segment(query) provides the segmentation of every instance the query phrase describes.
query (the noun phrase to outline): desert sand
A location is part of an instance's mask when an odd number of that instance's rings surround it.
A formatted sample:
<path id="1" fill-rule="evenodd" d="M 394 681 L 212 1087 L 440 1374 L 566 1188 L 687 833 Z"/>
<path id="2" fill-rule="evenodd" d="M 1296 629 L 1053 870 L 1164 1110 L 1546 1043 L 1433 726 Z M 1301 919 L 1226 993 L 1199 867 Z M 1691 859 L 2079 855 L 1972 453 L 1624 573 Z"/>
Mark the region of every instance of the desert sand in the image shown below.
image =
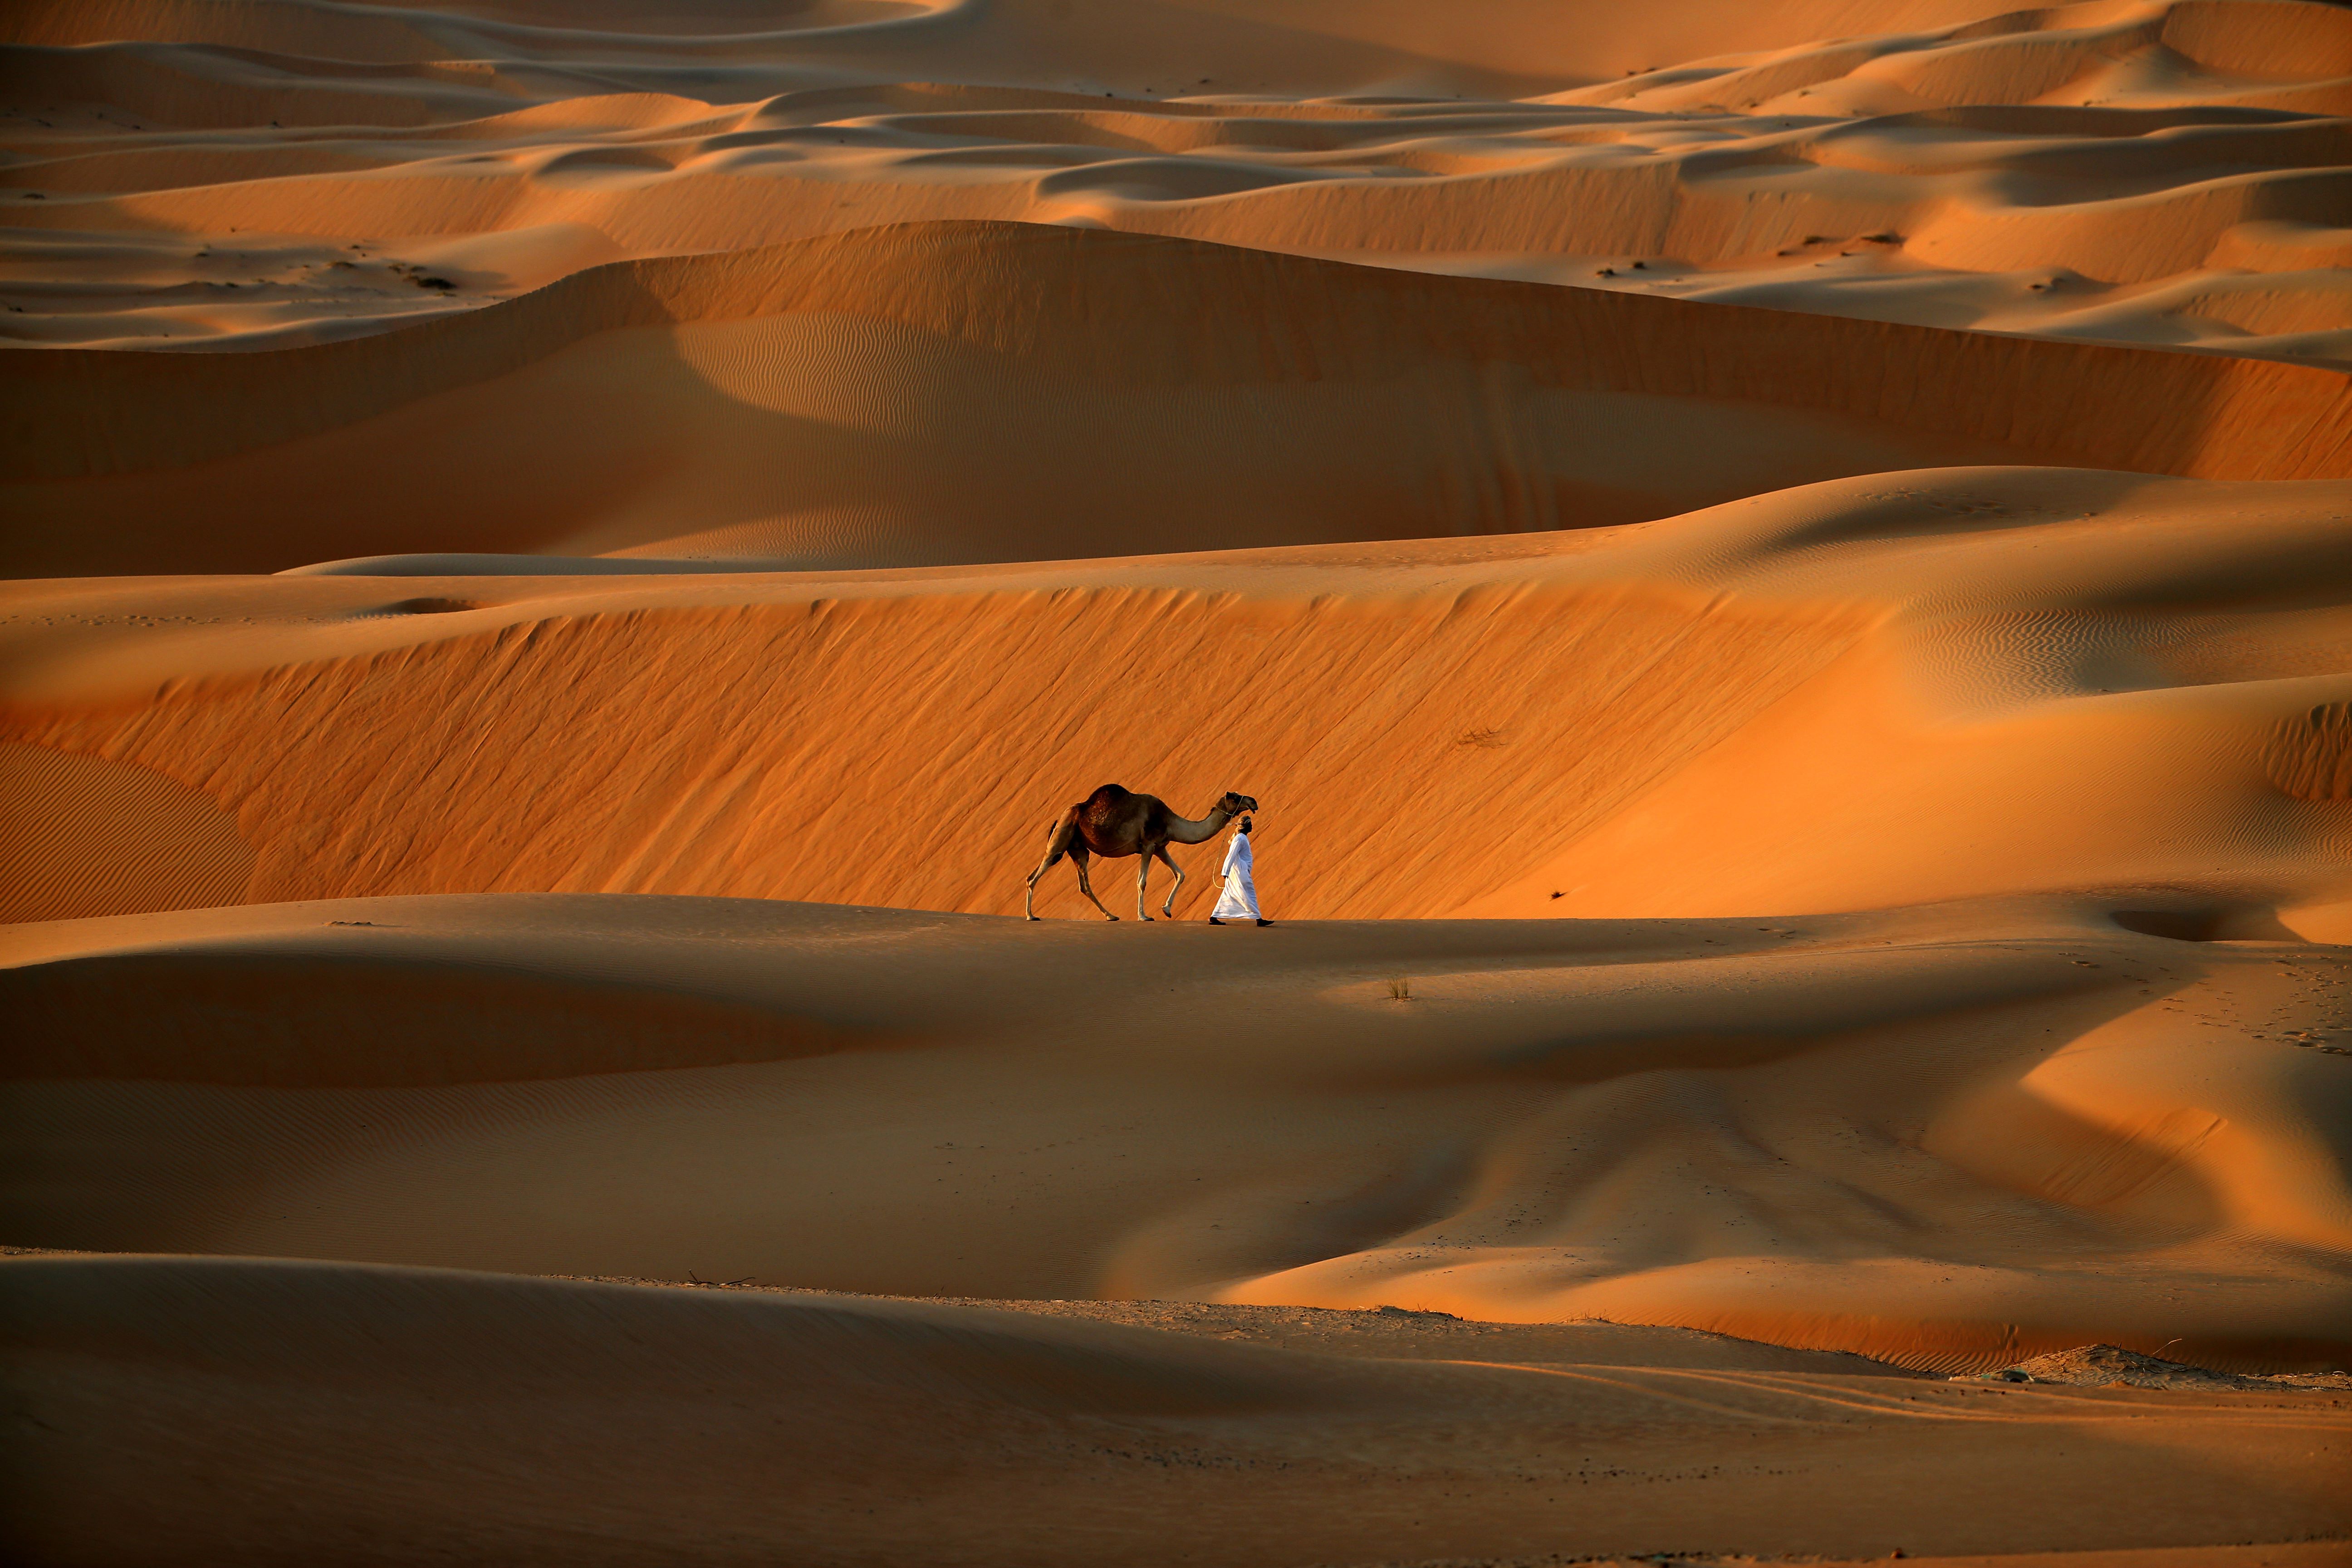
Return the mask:
<path id="1" fill-rule="evenodd" d="M 2337 1568 L 2352 1548 L 2352 8 L 2312 0 L 2114 0 L 2005 13 L 1994 0 L 970 0 L 30 1 L 0 26 L 0 1352 L 8 1393 L 5 1551 L 37 1563 L 1558 1564 L 1927 1562 L 1964 1568 Z M 1105 922 L 1060 865 L 1021 921 L 1024 880 L 1063 809 L 1114 779 L 1197 814 L 1229 789 L 1254 795 L 1264 928 L 1208 926 L 1221 832 L 1138 886 L 1132 858 L 1096 863 Z"/>
<path id="2" fill-rule="evenodd" d="M 2296 1393 L 2203 1393 L 1954 1383 L 1829 1373 L 1614 1365 L 1575 1356 L 1512 1366 L 1296 1350 L 998 1310 L 822 1297 L 662 1290 L 342 1264 L 131 1258 L 8 1260 L 5 1314 L 36 1420 L 54 1432 L 11 1455 L 36 1488 L 111 1482 L 121 1501 L 83 1521 L 46 1503 L 28 1510 L 25 1540 L 61 1560 L 131 1560 L 156 1539 L 260 1563 L 405 1556 L 497 1562 L 1553 1563 L 1562 1518 L 1575 1519 L 1580 1560 L 1673 1545 L 1681 1561 L 1724 1562 L 1709 1543 L 1769 1536 L 1828 1559 L 1905 1556 L 1971 1568 L 2329 1568 L 2343 1551 L 2328 1540 L 2196 1552 L 2100 1547 L 2220 1529 L 2243 1537 L 2340 1530 L 2344 1512 L 2309 1452 L 2343 1433 L 2343 1411 Z M 2015 1539 L 2017 1510 L 2035 1513 L 2041 1539 L 2087 1549 L 2025 1556 L 1980 1549 Z M 431 1455 L 428 1468 L 386 1474 L 384 1451 Z"/>

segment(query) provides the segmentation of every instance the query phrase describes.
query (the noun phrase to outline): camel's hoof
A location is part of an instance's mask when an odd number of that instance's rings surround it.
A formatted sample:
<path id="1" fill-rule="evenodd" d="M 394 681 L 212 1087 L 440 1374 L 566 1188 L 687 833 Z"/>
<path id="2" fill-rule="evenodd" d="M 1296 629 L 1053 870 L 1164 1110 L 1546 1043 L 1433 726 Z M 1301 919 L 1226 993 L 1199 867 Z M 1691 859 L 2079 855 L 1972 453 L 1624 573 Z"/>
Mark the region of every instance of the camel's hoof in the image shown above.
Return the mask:
<path id="1" fill-rule="evenodd" d="M 1027 920 L 1032 922 L 1036 922 L 1040 921 L 1040 918 L 1031 914 L 1026 916 Z"/>

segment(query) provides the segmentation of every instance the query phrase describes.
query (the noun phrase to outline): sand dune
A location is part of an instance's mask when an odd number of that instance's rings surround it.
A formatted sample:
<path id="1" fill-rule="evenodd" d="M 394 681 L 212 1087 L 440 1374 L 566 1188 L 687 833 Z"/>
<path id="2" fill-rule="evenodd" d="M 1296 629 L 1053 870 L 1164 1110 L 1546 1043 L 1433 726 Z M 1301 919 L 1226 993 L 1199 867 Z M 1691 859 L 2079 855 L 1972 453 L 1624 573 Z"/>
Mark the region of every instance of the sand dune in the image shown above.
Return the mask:
<path id="1" fill-rule="evenodd" d="M 903 1294 L 1032 1298 L 1115 1296 L 1438 1309 L 1491 1321 L 1668 1323 L 1955 1373 L 2095 1342 L 2259 1373 L 2341 1364 L 2352 1198 L 2332 1145 L 2352 1108 L 2341 952 L 2289 942 L 2186 942 L 2148 912 L 2074 900 L 1790 921 L 1315 922 L 1266 932 L 1021 921 L 756 901 L 508 896 L 290 904 L 9 928 L 10 1123 L 43 1129 L 4 1189 L 6 1233 L 38 1246 L 354 1258 L 530 1272 L 764 1280 Z"/>
<path id="2" fill-rule="evenodd" d="M 373 10 L 219 3 L 22 6 L 0 62 L 13 225 L 0 251 L 1 334 L 25 342 L 272 348 L 361 332 L 509 297 L 551 277 L 550 245 L 499 237 L 593 236 L 569 260 L 747 248 L 894 222 L 988 219 L 1105 226 L 1248 246 L 1912 322 L 2352 364 L 2352 312 L 2336 268 L 2348 242 L 2344 116 L 2352 112 L 2352 17 L 2315 0 L 2189 0 L 2001 11 L 1984 0 L 1565 8 L 1511 0 L 1472 5 L 1063 4 L 675 8 L 657 27 L 573 7 Z M 2234 295 L 2265 299 L 2250 325 Z"/>
<path id="3" fill-rule="evenodd" d="M 2314 0 L 1662 0 L 1638 6 L 1493 0 L 27 0 L 0 21 L 0 1359 L 13 1412 L 0 1556 L 54 1563 L 436 1562 L 1451 1565 L 1928 1562 L 1948 1568 L 2330 1568 L 2347 1560 L 2342 1395 L 2352 1331 L 2352 7 Z M 1061 865 L 1017 919 L 1050 823 L 1114 779 L 1190 812 L 1246 791 L 1270 925 L 1202 923 L 1223 833 L 1176 849 L 1182 886 L 1099 863 L 1106 923 Z"/>
<path id="4" fill-rule="evenodd" d="M 38 1483 L 11 1528 L 16 1546 L 49 1560 L 407 1562 L 489 1552 L 510 1563 L 895 1561 L 1119 1563 L 1433 1560 L 1548 1551 L 1567 1524 L 1597 1552 L 1709 1551 L 1769 1534 L 1820 1553 L 1926 1558 L 2024 1539 L 2045 1550 L 2113 1542 L 2116 1494 L 2138 1495 L 2122 1535 L 2145 1552 L 2083 1559 L 2084 1568 L 2321 1568 L 2330 1546 L 2172 1555 L 2222 1531 L 2267 1539 L 2343 1529 L 2341 1502 L 2292 1472 L 2314 1439 L 2341 1443 L 2345 1416 L 2263 1395 L 1998 1388 L 1822 1375 L 1398 1363 L 1221 1344 L 1021 1315 L 832 1298 L 712 1295 L 424 1271 L 272 1263 L 15 1258 L 3 1265 L 23 1420 L 16 1472 Z M 383 1472 L 368 1456 L 384 1443 L 438 1457 L 433 1484 Z M 2034 1520 L 2023 1532 L 1976 1505 L 1988 1494 Z M 105 1446 L 79 1435 L 114 1428 L 137 1435 Z M 69 1436 L 23 1444 L 35 1425 Z M 331 1378 L 331 1403 L 301 1392 Z"/>
<path id="5" fill-rule="evenodd" d="M 49 584 L 24 591 L 0 651 L 12 673 L 0 739 L 89 760 L 47 784 L 59 817 L 120 785 L 100 763 L 200 791 L 225 824 L 158 803 L 152 841 L 237 839 L 252 855 L 246 900 L 514 890 L 703 893 L 1013 914 L 1052 816 L 1108 778 L 1158 790 L 1191 811 L 1237 787 L 1266 803 L 1265 889 L 1297 918 L 1801 913 L 2078 889 L 2147 889 L 2271 935 L 2351 936 L 2344 862 L 2347 674 L 2345 483 L 2228 484 L 2017 468 L 1852 479 L 1626 529 L 1102 563 L 912 573 L 517 577 L 340 575 Z M 128 910 L 67 839 L 28 839 L 19 918 Z M 141 889 L 151 908 L 209 901 L 213 872 L 154 863 Z M 1045 886 L 1045 911 L 1090 914 L 1065 869 Z"/>
<path id="6" fill-rule="evenodd" d="M 1194 244 L 1032 226 L 948 225 L 866 231 L 769 251 L 598 267 L 516 301 L 400 333 L 262 356 L 28 355 L 9 387 L 6 568 L 21 574 L 278 570 L 339 556 L 456 550 L 756 556 L 784 564 L 926 564 L 1578 527 L 1658 516 L 1818 479 L 1965 463 L 2032 462 L 2244 479 L 2352 474 L 2352 383 L 2324 369 L 1959 333 L 1360 268 Z"/>

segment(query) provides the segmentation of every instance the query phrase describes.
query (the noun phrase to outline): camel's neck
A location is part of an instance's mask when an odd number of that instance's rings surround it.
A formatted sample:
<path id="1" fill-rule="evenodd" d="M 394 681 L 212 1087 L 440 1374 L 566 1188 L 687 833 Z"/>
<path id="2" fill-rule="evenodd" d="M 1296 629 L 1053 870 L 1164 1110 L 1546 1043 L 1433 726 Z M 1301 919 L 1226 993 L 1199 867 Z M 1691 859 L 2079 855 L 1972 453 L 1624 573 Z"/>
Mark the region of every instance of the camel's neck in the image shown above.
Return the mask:
<path id="1" fill-rule="evenodd" d="M 1170 821 L 1169 835 L 1170 841 L 1185 844 L 1198 844 L 1213 837 L 1231 820 L 1231 814 L 1220 806 L 1212 810 L 1204 818 L 1195 821 L 1174 817 Z"/>

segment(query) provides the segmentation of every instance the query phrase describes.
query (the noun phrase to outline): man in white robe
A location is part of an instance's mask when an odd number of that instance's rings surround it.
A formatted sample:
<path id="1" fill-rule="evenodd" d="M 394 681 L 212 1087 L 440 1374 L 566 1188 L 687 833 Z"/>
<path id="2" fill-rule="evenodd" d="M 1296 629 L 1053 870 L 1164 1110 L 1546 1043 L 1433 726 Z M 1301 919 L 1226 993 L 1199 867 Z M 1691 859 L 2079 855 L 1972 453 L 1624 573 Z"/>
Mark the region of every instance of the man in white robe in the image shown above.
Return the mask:
<path id="1" fill-rule="evenodd" d="M 1210 917 L 1209 924 L 1223 925 L 1226 919 L 1248 919 L 1262 927 L 1275 923 L 1261 915 L 1253 881 L 1252 819 L 1245 816 L 1230 837 L 1222 868 L 1223 882 L 1223 892 Z"/>

